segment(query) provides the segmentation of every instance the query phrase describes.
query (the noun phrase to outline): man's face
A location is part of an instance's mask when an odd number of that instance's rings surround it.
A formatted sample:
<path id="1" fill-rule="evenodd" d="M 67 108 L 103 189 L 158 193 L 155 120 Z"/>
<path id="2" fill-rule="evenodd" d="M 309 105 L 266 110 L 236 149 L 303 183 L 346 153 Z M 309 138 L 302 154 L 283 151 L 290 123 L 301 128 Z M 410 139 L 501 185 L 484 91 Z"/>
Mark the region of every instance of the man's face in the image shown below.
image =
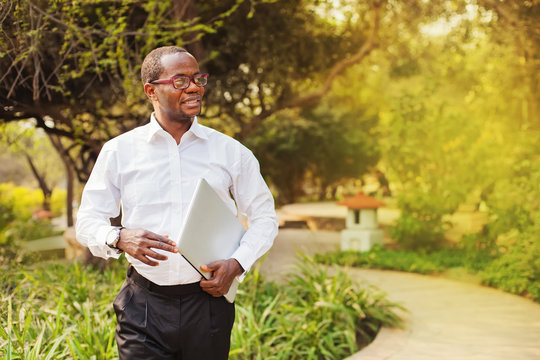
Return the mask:
<path id="1" fill-rule="evenodd" d="M 160 112 L 164 114 L 169 120 L 178 121 L 184 121 L 193 117 L 199 114 L 201 110 L 201 104 L 204 93 L 204 87 L 200 87 L 196 85 L 191 81 L 188 87 L 182 90 L 175 89 L 172 84 L 152 85 L 155 87 L 156 101 L 154 101 L 154 107 L 159 107 Z M 193 75 L 201 73 L 197 62 L 189 53 L 174 53 L 162 57 L 161 60 L 163 71 L 158 79 L 168 79 L 174 76 L 181 75 Z"/>

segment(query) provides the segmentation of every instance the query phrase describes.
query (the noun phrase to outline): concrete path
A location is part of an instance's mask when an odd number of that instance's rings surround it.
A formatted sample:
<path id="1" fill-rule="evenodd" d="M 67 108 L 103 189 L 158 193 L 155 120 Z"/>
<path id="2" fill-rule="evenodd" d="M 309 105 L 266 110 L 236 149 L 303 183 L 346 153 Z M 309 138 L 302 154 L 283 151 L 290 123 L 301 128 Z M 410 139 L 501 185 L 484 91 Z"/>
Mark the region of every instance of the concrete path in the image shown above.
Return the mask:
<path id="1" fill-rule="evenodd" d="M 387 293 L 390 300 L 398 302 L 408 309 L 409 313 L 403 315 L 405 319 L 405 329 L 383 328 L 372 344 L 346 360 L 504 360 L 540 360 L 540 305 L 524 298 L 486 287 L 436 277 L 389 271 L 354 269 L 346 269 L 355 279 L 375 285 Z M 314 232 L 307 230 L 282 229 L 261 268 L 266 278 L 276 280 L 290 270 L 295 260 L 297 250 L 309 255 L 320 252 L 336 250 L 339 246 L 340 236 L 338 232 Z"/>

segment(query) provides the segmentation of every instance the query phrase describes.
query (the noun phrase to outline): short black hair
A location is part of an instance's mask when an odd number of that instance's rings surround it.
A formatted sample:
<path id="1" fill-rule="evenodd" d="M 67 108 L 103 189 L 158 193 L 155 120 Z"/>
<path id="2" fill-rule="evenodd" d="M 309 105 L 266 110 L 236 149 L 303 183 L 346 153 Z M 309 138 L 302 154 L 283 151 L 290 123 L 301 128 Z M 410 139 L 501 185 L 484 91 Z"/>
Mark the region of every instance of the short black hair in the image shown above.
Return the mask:
<path id="1" fill-rule="evenodd" d="M 161 58 L 165 55 L 184 52 L 189 54 L 186 49 L 176 46 L 163 46 L 165 47 L 160 47 L 153 50 L 146 56 L 142 64 L 141 71 L 141 79 L 144 85 L 145 84 L 158 79 L 162 72 L 163 68 L 161 62 Z"/>

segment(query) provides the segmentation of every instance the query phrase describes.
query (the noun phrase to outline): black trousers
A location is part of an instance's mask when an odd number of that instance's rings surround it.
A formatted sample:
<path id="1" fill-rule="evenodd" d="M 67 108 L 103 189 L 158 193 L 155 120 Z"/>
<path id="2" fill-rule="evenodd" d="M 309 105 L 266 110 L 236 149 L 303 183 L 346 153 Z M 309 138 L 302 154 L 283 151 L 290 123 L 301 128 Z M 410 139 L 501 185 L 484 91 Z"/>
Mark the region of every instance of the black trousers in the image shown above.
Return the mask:
<path id="1" fill-rule="evenodd" d="M 196 284 L 172 287 L 161 287 L 145 279 L 130 267 L 127 278 L 116 298 L 113 305 L 117 318 L 116 337 L 120 360 L 166 360 L 170 359 L 183 360 L 228 359 L 230 344 L 230 337 L 235 315 L 234 304 L 228 303 L 223 297 L 215 298 L 205 292 Z"/>

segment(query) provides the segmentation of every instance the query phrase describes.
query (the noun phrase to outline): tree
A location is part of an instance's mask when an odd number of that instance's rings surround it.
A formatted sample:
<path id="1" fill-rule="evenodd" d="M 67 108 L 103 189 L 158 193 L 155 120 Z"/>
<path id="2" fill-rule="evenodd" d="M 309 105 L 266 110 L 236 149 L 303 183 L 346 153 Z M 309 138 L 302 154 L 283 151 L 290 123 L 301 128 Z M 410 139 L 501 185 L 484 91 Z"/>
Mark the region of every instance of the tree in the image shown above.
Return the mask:
<path id="1" fill-rule="evenodd" d="M 214 33 L 204 37 L 205 47 L 214 51 L 205 67 L 212 74 L 212 85 L 206 93 L 209 105 L 206 114 L 210 123 L 242 140 L 258 129 L 266 119 L 283 109 L 316 107 L 330 91 L 337 77 L 350 66 L 361 62 L 376 46 L 381 9 L 384 2 L 376 1 L 357 2 L 355 11 L 347 14 L 342 24 L 338 26 L 330 18 L 316 12 L 322 2 L 304 0 L 292 0 L 258 5 L 254 12 L 245 4 Z M 216 6 L 211 0 L 201 7 L 201 13 Z M 360 13 L 359 20 L 354 18 Z"/>
<path id="2" fill-rule="evenodd" d="M 494 31 L 491 35 L 494 41 L 507 43 L 510 49 L 515 52 L 515 56 L 519 58 L 519 66 L 522 70 L 520 78 L 527 84 L 528 92 L 525 99 L 524 110 L 525 121 L 536 129 L 540 128 L 540 3 L 537 1 L 530 1 L 508 0 L 503 2 L 494 0 L 478 0 L 479 4 L 489 10 L 493 10 L 497 15 L 492 22 Z"/>
<path id="3" fill-rule="evenodd" d="M 347 179 L 360 177 L 379 160 L 375 137 L 368 136 L 378 120 L 361 113 L 340 114 L 327 108 L 314 110 L 289 109 L 281 111 L 266 120 L 262 125 L 247 141 L 250 147 L 257 153 L 262 165 L 263 172 L 278 191 L 277 198 L 279 203 L 294 203 L 305 193 L 306 186 L 311 186 L 314 193 L 323 201 L 329 193 L 331 198 L 335 198 L 336 187 Z"/>
<path id="4" fill-rule="evenodd" d="M 212 31 L 243 2 L 239 1 L 222 12 L 214 12 L 210 18 L 202 19 L 193 11 L 196 1 L 137 1 L 112 2 L 101 0 L 90 2 L 57 1 L 53 2 L 17 0 L 6 0 L 3 4 L 0 20 L 2 31 L 0 42 L 0 120 L 6 122 L 34 118 L 37 126 L 52 136 L 62 138 L 62 141 L 53 141 L 63 159 L 75 172 L 79 181 L 83 182 L 87 179 L 103 143 L 115 135 L 148 121 L 149 105 L 142 91 L 138 73 L 143 56 L 158 45 L 184 45 L 197 51 L 196 41 L 205 34 Z"/>
<path id="5" fill-rule="evenodd" d="M 67 174 L 75 173 L 79 181 L 85 182 L 104 141 L 147 121 L 148 103 L 139 88 L 137 73 L 142 55 L 157 45 L 174 43 L 187 46 L 202 59 L 202 64 L 212 71 L 216 86 L 209 87 L 208 96 L 210 105 L 207 110 L 210 120 L 224 124 L 230 119 L 234 119 L 231 133 L 243 140 L 261 125 L 264 120 L 281 109 L 316 105 L 327 94 L 338 74 L 351 65 L 359 62 L 374 49 L 381 2 L 359 3 L 357 11 L 365 12 L 360 21 L 348 21 L 337 31 L 330 20 L 314 13 L 313 8 L 319 3 L 306 0 L 285 1 L 171 2 L 142 1 L 80 3 L 76 2 L 36 3 L 12 0 L 7 2 L 2 17 L 2 38 L 0 44 L 0 67 L 4 70 L 0 82 L 3 96 L 0 117 L 4 122 L 33 117 L 37 125 L 45 130 L 65 163 Z M 302 90 L 317 88 L 320 83 L 322 88 L 304 96 Z M 329 68 L 329 74 L 323 78 L 318 73 Z M 204 54 L 205 45 L 212 48 L 211 54 Z M 251 46 L 248 51 L 243 51 L 247 43 Z"/>
<path id="6" fill-rule="evenodd" d="M 43 201 L 42 208 L 47 211 L 51 211 L 50 202 L 53 189 L 58 183 L 62 177 L 63 173 L 62 169 L 58 165 L 57 155 L 55 157 L 55 151 L 48 141 L 46 135 L 41 132 L 36 131 L 32 124 L 26 123 L 20 124 L 14 123 L 0 125 L 0 140 L 7 145 L 7 150 L 23 158 L 36 181 L 43 194 Z"/>

